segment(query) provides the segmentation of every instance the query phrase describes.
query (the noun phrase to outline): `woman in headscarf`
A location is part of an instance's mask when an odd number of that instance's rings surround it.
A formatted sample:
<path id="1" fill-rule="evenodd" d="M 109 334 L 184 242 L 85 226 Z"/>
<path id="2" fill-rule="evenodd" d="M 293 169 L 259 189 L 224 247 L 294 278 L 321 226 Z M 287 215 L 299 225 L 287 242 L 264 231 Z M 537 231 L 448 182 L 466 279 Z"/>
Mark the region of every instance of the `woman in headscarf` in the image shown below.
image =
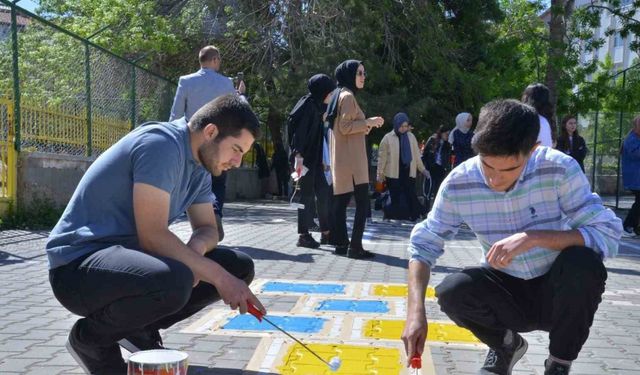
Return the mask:
<path id="1" fill-rule="evenodd" d="M 555 133 L 554 109 L 550 99 L 550 91 L 544 84 L 536 83 L 528 86 L 524 91 L 522 95 L 521 101 L 535 108 L 538 113 L 540 122 L 540 128 L 537 141 L 539 142 L 541 146 L 554 147 Z"/>
<path id="2" fill-rule="evenodd" d="M 327 242 L 330 230 L 329 223 L 329 210 L 330 188 L 324 176 L 323 157 L 323 147 L 324 131 L 322 118 L 330 98 L 330 94 L 337 87 L 332 79 L 324 74 L 316 74 L 308 80 L 308 94 L 300 98 L 289 115 L 288 126 L 289 145 L 294 163 L 294 168 L 298 173 L 303 165 L 308 169 L 307 173 L 299 179 L 300 195 L 300 203 L 304 205 L 304 209 L 298 209 L 298 231 L 299 237 L 297 247 L 317 248 L 321 245 L 313 238 L 309 232 L 310 225 L 312 225 L 316 206 L 321 234 L 321 242 Z"/>
<path id="3" fill-rule="evenodd" d="M 471 114 L 464 112 L 458 114 L 455 119 L 456 125 L 453 131 L 449 135 L 449 143 L 452 145 L 454 156 L 453 168 L 475 155 L 471 146 L 471 140 L 473 136 L 471 129 L 473 118 Z"/>
<path id="4" fill-rule="evenodd" d="M 399 112 L 393 118 L 393 130 L 384 136 L 379 146 L 378 154 L 377 177 L 378 181 L 386 180 L 390 196 L 390 202 L 383 207 L 385 219 L 407 220 L 414 221 L 418 219 L 422 211 L 420 202 L 418 201 L 415 189 L 417 170 L 428 177 L 428 173 L 420 158 L 420 152 L 417 140 L 409 130 L 409 118 L 405 113 Z"/>
<path id="5" fill-rule="evenodd" d="M 364 87 L 366 74 L 363 64 L 357 60 L 347 60 L 338 65 L 334 73 L 339 86 L 333 93 L 327 111 L 326 121 L 328 128 L 328 133 L 331 171 L 333 183 L 333 212 L 335 216 L 334 226 L 331 231 L 332 242 L 335 246 L 335 253 L 357 259 L 370 258 L 375 254 L 363 249 L 362 240 L 369 203 L 368 188 L 369 178 L 365 136 L 373 128 L 382 126 L 384 122 L 383 117 L 376 117 L 366 118 L 356 100 L 355 94 Z M 353 194 L 356 202 L 356 211 L 354 219 L 351 241 L 349 242 L 346 223 L 346 208 Z"/>

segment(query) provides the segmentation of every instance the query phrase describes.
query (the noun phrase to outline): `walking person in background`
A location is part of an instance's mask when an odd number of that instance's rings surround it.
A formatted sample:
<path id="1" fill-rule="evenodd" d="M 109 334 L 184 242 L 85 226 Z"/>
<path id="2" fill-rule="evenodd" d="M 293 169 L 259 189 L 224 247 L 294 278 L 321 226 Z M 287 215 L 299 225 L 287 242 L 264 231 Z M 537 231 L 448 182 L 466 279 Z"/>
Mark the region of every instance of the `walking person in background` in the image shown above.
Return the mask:
<path id="1" fill-rule="evenodd" d="M 409 132 L 409 118 L 406 113 L 399 112 L 393 118 L 393 130 L 384 136 L 379 146 L 378 152 L 377 181 L 381 182 L 385 179 L 390 195 L 390 203 L 383 207 L 385 219 L 407 220 L 414 221 L 420 217 L 422 210 L 415 191 L 417 170 L 428 178 L 429 173 L 424 166 L 420 157 L 418 142 L 413 133 Z"/>
<path id="2" fill-rule="evenodd" d="M 335 246 L 335 254 L 357 259 L 370 258 L 375 255 L 362 247 L 362 239 L 365 226 L 367 210 L 369 203 L 369 177 L 365 137 L 372 128 L 380 127 L 384 122 L 383 117 L 376 117 L 366 118 L 356 99 L 357 92 L 364 88 L 366 75 L 364 66 L 359 60 L 346 60 L 339 65 L 334 72 L 339 86 L 333 93 L 328 107 L 326 120 L 328 127 L 328 133 L 331 173 L 333 181 L 333 213 L 335 217 L 335 223 L 331 231 L 332 241 Z M 347 237 L 346 210 L 352 195 L 355 197 L 356 205 L 351 241 Z"/>
<path id="3" fill-rule="evenodd" d="M 276 176 L 278 189 L 278 193 L 279 197 L 283 198 L 287 198 L 289 194 L 289 190 L 290 170 L 289 166 L 287 153 L 285 150 L 284 146 L 280 141 L 275 144 L 275 149 L 272 158 L 271 170 L 276 172 Z"/>
<path id="4" fill-rule="evenodd" d="M 332 79 L 324 74 L 316 74 L 308 80 L 308 87 L 309 93 L 300 98 L 289 115 L 288 126 L 289 144 L 294 163 L 294 170 L 301 169 L 303 165 L 308 169 L 307 173 L 299 179 L 301 198 L 300 203 L 304 205 L 304 209 L 298 209 L 298 247 L 317 248 L 321 245 L 315 240 L 309 232 L 309 224 L 314 222 L 314 212 L 317 208 L 319 225 L 321 233 L 321 242 L 327 243 L 330 230 L 329 213 L 329 195 L 332 194 L 324 175 L 323 158 L 323 144 L 324 134 L 323 115 L 330 99 L 330 95 L 336 87 Z"/>
<path id="5" fill-rule="evenodd" d="M 575 116 L 567 115 L 562 120 L 560 134 L 557 141 L 556 149 L 563 152 L 568 155 L 572 156 L 579 164 L 583 172 L 585 171 L 584 164 L 584 160 L 588 151 L 584 138 L 580 136 L 577 127 L 577 120 Z"/>
<path id="6" fill-rule="evenodd" d="M 544 84 L 536 83 L 528 86 L 524 91 L 521 98 L 522 102 L 535 108 L 539 116 L 540 126 L 537 140 L 541 146 L 554 147 L 555 139 L 555 121 L 554 108 L 550 101 L 550 91 Z"/>
<path id="7" fill-rule="evenodd" d="M 428 211 L 431 206 L 431 199 L 435 200 L 438 191 L 442 182 L 451 169 L 451 145 L 448 141 L 450 130 L 444 126 L 442 124 L 437 130 L 427 141 L 423 149 L 422 160 L 430 175 L 430 187 L 428 191 L 425 191 L 425 197 Z"/>
<path id="8" fill-rule="evenodd" d="M 262 146 L 257 142 L 254 143 L 255 160 L 256 166 L 258 170 L 258 176 L 260 181 L 261 187 L 261 198 L 266 198 L 269 190 L 269 184 L 270 170 L 266 153 Z"/>
<path id="9" fill-rule="evenodd" d="M 632 122 L 633 126 L 631 130 L 625 138 L 621 149 L 622 173 L 624 188 L 631 191 L 635 195 L 635 200 L 624 221 L 623 225 L 626 235 L 640 235 L 640 116 L 636 116 Z"/>
<path id="10" fill-rule="evenodd" d="M 454 157 L 453 168 L 457 166 L 475 155 L 471 146 L 471 140 L 474 134 L 471 130 L 473 120 L 473 116 L 468 113 L 464 112 L 457 115 L 455 120 L 456 124 L 455 128 L 449 135 L 448 141 L 452 145 Z"/>

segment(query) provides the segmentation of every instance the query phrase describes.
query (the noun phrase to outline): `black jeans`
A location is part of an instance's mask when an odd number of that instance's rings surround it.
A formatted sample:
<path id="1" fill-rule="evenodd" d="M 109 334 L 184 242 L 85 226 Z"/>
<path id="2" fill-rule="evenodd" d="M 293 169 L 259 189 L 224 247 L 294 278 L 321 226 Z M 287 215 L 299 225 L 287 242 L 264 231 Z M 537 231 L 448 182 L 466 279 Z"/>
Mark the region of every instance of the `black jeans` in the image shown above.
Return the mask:
<path id="1" fill-rule="evenodd" d="M 333 213 L 335 217 L 334 227 L 331 233 L 334 243 L 339 246 L 345 246 L 349 244 L 349 240 L 347 232 L 346 215 L 346 210 L 353 193 L 356 204 L 356 210 L 353 225 L 351 240 L 351 247 L 357 248 L 362 247 L 362 239 L 366 221 L 367 210 L 370 203 L 368 195 L 368 183 L 364 184 L 359 184 L 354 186 L 354 191 L 347 193 L 333 196 Z"/>
<path id="2" fill-rule="evenodd" d="M 633 204 L 624 221 L 623 225 L 625 228 L 630 227 L 635 229 L 640 226 L 640 190 L 631 190 L 635 197 L 635 200 Z"/>
<path id="3" fill-rule="evenodd" d="M 584 343 L 588 337 L 590 328 L 604 289 L 607 273 L 600 256 L 590 249 L 582 246 L 573 246 L 561 252 L 550 269 L 545 275 L 529 280 L 520 279 L 490 268 L 470 268 L 448 276 L 436 288 L 436 293 L 440 307 L 457 325 L 469 329 L 483 342 L 492 348 L 500 348 L 507 329 L 519 332 L 541 330 L 549 332 L 550 343 L 549 348 L 550 354 L 557 358 L 571 361 L 576 359 Z"/>
<path id="4" fill-rule="evenodd" d="M 84 338 L 98 346 L 109 346 L 133 333 L 143 329 L 157 330 L 166 328 L 191 316 L 208 305 L 220 299 L 219 294 L 214 286 L 202 281 L 193 289 L 193 274 L 189 268 L 179 261 L 117 246 L 113 246 L 96 252 L 50 271 L 49 278 L 55 296 L 62 305 L 73 313 L 85 317 L 80 319 Z M 254 267 L 252 259 L 243 253 L 223 248 L 217 248 L 206 255 L 232 274 L 249 284 L 254 278 Z"/>
<path id="5" fill-rule="evenodd" d="M 327 182 L 321 166 L 317 166 L 306 173 L 300 180 L 300 185 L 301 203 L 304 204 L 305 209 L 298 209 L 298 234 L 308 234 L 309 225 L 313 222 L 314 214 L 314 210 L 317 209 L 320 230 L 323 232 L 330 230 L 329 217 L 329 200 L 331 193 L 330 187 Z"/>

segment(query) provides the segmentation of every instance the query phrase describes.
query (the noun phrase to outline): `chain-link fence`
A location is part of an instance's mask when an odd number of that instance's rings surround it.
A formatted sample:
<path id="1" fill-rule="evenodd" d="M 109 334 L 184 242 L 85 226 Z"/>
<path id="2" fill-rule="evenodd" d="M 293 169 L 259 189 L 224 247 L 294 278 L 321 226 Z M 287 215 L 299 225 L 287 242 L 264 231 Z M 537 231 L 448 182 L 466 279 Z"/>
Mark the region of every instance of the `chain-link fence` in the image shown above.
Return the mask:
<path id="1" fill-rule="evenodd" d="M 21 8 L 8 0 L 0 0 L 0 197 L 15 198 L 9 188 L 16 183 L 10 180 L 15 174 L 15 167 L 10 166 L 16 152 L 43 152 L 94 157 L 100 154 L 137 125 L 147 120 L 164 120 L 168 118 L 175 84 L 104 49 Z"/>
<path id="2" fill-rule="evenodd" d="M 599 110 L 579 116 L 578 121 L 580 133 L 586 141 L 589 152 L 585 160 L 585 172 L 592 185 L 592 189 L 604 198 L 605 204 L 619 208 L 629 208 L 633 202 L 633 197 L 630 192 L 624 189 L 621 170 L 620 150 L 622 143 L 632 127 L 632 121 L 640 112 L 640 108 L 633 108 L 632 102 L 628 96 L 629 90 L 634 91 L 640 71 L 640 65 L 636 65 L 610 76 L 606 83 L 607 95 L 598 96 L 599 92 L 595 93 Z"/>
<path id="3" fill-rule="evenodd" d="M 147 120 L 163 120 L 168 118 L 172 96 L 176 88 L 173 83 L 51 23 L 14 5 L 9 0 L 0 0 L 6 6 L 2 9 L 5 13 L 15 11 L 17 18 L 24 21 L 3 26 L 17 29 L 0 42 L 0 77 L 3 96 L 12 102 L 20 122 L 16 124 L 16 150 L 21 151 L 35 151 L 74 155 L 97 156 L 136 125 Z M 15 74 L 12 62 L 17 59 L 18 75 Z"/>

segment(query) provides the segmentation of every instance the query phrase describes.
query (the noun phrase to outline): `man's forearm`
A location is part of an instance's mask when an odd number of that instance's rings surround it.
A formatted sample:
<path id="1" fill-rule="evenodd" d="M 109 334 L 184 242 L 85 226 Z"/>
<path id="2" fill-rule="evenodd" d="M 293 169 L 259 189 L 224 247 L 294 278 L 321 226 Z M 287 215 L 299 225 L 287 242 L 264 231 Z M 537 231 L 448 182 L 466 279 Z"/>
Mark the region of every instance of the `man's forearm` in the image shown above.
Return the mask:
<path id="1" fill-rule="evenodd" d="M 425 308 L 424 303 L 426 290 L 430 277 L 430 267 L 426 264 L 419 261 L 414 261 L 409 263 L 408 278 L 408 312 L 411 314 L 425 314 Z"/>
<path id="2" fill-rule="evenodd" d="M 217 245 L 219 241 L 218 229 L 210 226 L 200 227 L 201 228 L 194 229 L 191 237 L 187 244 L 188 248 L 189 247 L 200 254 L 205 254 L 214 249 Z"/>
<path id="3" fill-rule="evenodd" d="M 553 250 L 561 251 L 570 246 L 584 246 L 585 244 L 582 234 L 577 230 L 562 231 L 544 230 L 535 230 L 533 231 L 526 231 L 527 235 L 531 236 L 533 247 L 541 247 Z"/>

